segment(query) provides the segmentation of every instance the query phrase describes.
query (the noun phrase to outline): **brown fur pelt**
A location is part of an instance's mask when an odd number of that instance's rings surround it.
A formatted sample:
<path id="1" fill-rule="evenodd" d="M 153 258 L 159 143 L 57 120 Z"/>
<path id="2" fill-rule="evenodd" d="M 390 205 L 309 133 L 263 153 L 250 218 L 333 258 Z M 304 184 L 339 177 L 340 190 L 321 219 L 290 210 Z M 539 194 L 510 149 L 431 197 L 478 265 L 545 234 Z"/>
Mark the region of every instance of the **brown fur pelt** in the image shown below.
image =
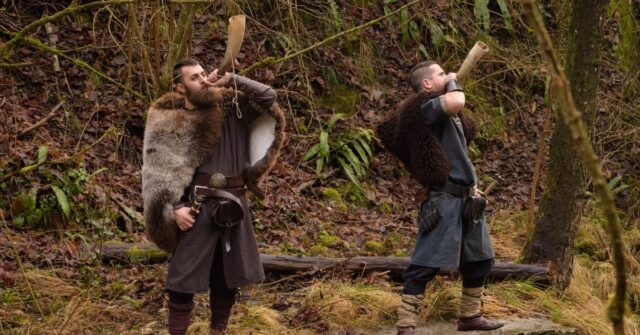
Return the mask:
<path id="1" fill-rule="evenodd" d="M 190 110 L 184 109 L 184 97 L 177 93 L 167 93 L 154 102 L 148 112 L 144 138 L 142 180 L 142 193 L 144 204 L 144 213 L 146 233 L 157 246 L 168 252 L 173 252 L 176 245 L 178 231 L 173 206 L 178 202 L 191 182 L 196 169 L 209 156 L 221 134 L 225 115 L 234 111 L 232 104 L 233 90 L 225 88 L 211 88 L 215 96 L 215 102 L 212 107 Z M 275 103 L 267 110 L 251 103 L 253 108 L 269 114 L 276 119 L 276 138 L 268 151 L 264 163 L 253 169 L 254 178 L 258 179 L 274 165 L 284 140 L 284 116 L 278 105 Z M 238 91 L 239 99 L 247 107 L 247 97 Z"/>
<path id="2" fill-rule="evenodd" d="M 447 181 L 450 170 L 450 164 L 430 125 L 426 123 L 420 112 L 420 106 L 425 102 L 437 96 L 423 92 L 411 96 L 400 103 L 399 107 L 381 122 L 376 128 L 377 134 L 385 148 L 397 157 L 405 166 L 411 174 L 415 178 L 427 189 L 433 185 L 442 185 Z M 462 112 L 459 115 L 467 141 L 471 141 L 477 133 L 477 128 L 471 119 Z"/>

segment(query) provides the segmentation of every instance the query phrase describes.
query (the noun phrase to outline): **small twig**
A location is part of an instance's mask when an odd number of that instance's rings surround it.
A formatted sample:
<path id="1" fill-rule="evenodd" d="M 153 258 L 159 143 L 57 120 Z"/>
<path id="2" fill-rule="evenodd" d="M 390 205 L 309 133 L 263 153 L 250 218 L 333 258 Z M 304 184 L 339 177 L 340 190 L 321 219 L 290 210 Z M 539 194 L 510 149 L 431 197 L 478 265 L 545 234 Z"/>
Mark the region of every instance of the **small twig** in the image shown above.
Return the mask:
<path id="1" fill-rule="evenodd" d="M 33 62 L 25 62 L 21 63 L 0 63 L 0 67 L 3 68 L 18 68 L 30 66 L 34 64 Z"/>
<path id="2" fill-rule="evenodd" d="M 50 119 L 54 117 L 56 112 L 64 103 L 64 101 L 61 101 L 43 118 L 31 126 L 19 133 L 17 137 L 20 138 L 24 136 L 28 133 L 40 127 L 50 120 Z"/>

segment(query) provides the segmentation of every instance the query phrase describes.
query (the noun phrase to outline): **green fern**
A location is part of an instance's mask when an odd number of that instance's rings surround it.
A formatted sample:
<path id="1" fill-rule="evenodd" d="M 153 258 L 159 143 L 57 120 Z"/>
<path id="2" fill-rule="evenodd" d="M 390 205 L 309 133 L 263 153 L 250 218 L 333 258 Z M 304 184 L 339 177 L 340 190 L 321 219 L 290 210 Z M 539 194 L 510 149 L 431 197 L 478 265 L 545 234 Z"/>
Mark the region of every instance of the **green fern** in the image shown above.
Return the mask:
<path id="1" fill-rule="evenodd" d="M 313 145 L 305 154 L 302 158 L 303 162 L 315 158 L 316 162 L 316 173 L 320 173 L 323 167 L 331 163 L 339 165 L 345 174 L 354 184 L 359 185 L 361 180 L 366 176 L 370 160 L 373 155 L 372 142 L 374 136 L 372 129 L 358 128 L 352 131 L 346 131 L 334 136 L 329 137 L 337 121 L 346 118 L 346 114 L 335 114 L 327 123 L 323 128 L 319 136 L 319 142 Z"/>

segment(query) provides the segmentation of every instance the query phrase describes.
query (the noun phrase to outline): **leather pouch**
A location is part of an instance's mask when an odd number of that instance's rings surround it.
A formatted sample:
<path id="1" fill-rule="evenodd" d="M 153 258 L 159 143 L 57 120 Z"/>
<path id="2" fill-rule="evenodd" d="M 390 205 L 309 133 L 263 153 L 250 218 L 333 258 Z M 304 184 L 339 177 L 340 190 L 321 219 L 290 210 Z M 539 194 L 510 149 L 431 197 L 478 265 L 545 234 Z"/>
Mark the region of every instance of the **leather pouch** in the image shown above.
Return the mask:
<path id="1" fill-rule="evenodd" d="M 224 227 L 231 227 L 238 223 L 244 216 L 244 212 L 242 206 L 237 202 L 231 199 L 223 198 L 217 198 L 213 203 L 213 207 L 211 213 L 213 219 L 213 223 L 219 226 Z"/>
<path id="2" fill-rule="evenodd" d="M 462 218 L 464 223 L 469 224 L 474 223 L 481 218 L 484 214 L 487 202 L 486 199 L 479 196 L 471 196 L 464 199 L 462 210 Z"/>
<path id="3" fill-rule="evenodd" d="M 435 228 L 438 224 L 440 222 L 441 216 L 436 205 L 430 201 L 424 201 L 421 206 L 417 221 L 419 232 L 421 234 L 427 234 Z"/>

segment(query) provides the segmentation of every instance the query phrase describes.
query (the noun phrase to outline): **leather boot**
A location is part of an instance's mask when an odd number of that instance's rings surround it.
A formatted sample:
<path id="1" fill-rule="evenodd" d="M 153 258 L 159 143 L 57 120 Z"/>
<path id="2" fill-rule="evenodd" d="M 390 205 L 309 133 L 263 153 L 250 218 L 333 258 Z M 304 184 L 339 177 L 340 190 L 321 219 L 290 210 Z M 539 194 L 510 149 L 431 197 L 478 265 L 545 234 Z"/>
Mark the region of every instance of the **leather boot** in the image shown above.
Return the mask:
<path id="1" fill-rule="evenodd" d="M 479 287 L 470 288 L 462 287 L 462 295 L 459 310 L 459 317 L 457 322 L 459 331 L 484 330 L 493 330 L 504 326 L 504 323 L 496 321 L 491 321 L 484 318 L 481 312 L 481 299 L 484 287 Z"/>
<path id="2" fill-rule="evenodd" d="M 191 313 L 194 307 L 194 303 L 193 302 L 182 304 L 177 304 L 169 302 L 168 305 L 169 310 L 168 321 L 169 335 L 185 335 L 188 327 L 189 327 L 191 319 Z"/>
<path id="3" fill-rule="evenodd" d="M 468 317 L 460 317 L 457 322 L 458 326 L 458 331 L 466 331 L 479 330 L 484 331 L 497 329 L 502 327 L 505 323 L 498 321 L 494 321 L 486 319 L 480 314 Z"/>
<path id="4" fill-rule="evenodd" d="M 226 332 L 223 330 L 215 329 L 211 329 L 210 331 L 210 335 L 226 335 Z"/>

